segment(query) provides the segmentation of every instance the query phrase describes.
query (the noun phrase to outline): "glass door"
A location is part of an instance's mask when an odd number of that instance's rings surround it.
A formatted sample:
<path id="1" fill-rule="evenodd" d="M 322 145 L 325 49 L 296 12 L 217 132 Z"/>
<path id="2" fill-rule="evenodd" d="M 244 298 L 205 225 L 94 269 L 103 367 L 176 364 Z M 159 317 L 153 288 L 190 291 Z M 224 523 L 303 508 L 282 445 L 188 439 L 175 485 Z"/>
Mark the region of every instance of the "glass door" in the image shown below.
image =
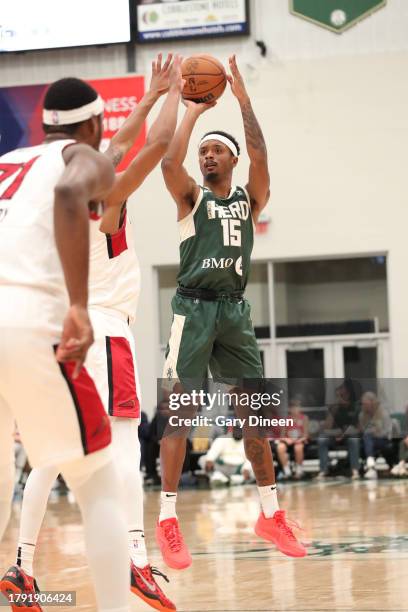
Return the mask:
<path id="1" fill-rule="evenodd" d="M 366 339 L 358 338 L 340 339 L 334 342 L 334 358 L 336 377 L 341 378 L 364 379 L 378 379 L 390 377 L 391 367 L 389 349 L 389 338 L 376 337 L 378 338 Z"/>
<path id="2" fill-rule="evenodd" d="M 314 341 L 296 339 L 277 342 L 277 367 L 278 377 L 288 379 L 288 391 L 290 397 L 298 396 L 302 397 L 305 404 L 310 407 L 324 405 L 328 391 L 327 380 L 331 379 L 334 385 L 346 378 L 360 381 L 362 391 L 372 390 L 376 393 L 379 379 L 387 379 L 390 375 L 389 339 L 381 337 L 367 339 L 359 337 L 349 338 L 332 338 L 325 340 L 321 339 Z"/>
<path id="3" fill-rule="evenodd" d="M 290 398 L 301 397 L 305 406 L 315 407 L 324 405 L 326 390 L 325 379 L 334 377 L 333 347 L 331 342 L 292 342 L 278 344 L 277 355 L 279 378 L 288 379 L 288 393 Z"/>

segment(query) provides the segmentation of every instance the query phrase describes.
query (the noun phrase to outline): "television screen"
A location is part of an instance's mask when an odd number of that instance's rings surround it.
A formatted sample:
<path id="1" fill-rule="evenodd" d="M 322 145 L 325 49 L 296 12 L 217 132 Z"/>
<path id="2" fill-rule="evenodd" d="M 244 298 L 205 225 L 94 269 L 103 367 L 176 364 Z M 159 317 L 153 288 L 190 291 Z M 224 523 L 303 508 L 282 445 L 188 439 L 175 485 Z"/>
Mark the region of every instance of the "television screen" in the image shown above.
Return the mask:
<path id="1" fill-rule="evenodd" d="M 130 38 L 129 0 L 70 0 L 66 2 L 57 2 L 53 0 L 0 0 L 0 52 L 10 52 L 45 49 L 128 42 Z"/>
<path id="2" fill-rule="evenodd" d="M 155 42 L 162 40 L 171 40 L 249 34 L 249 9 L 247 0 L 137 0 L 137 40 L 142 43 Z"/>

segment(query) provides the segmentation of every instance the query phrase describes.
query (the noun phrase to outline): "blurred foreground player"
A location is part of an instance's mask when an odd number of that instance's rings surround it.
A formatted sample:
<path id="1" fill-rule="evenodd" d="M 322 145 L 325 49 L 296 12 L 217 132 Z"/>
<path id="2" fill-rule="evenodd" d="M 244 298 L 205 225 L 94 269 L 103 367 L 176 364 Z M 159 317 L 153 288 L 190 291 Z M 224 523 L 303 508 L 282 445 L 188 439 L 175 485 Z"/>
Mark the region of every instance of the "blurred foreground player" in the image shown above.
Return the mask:
<path id="1" fill-rule="evenodd" d="M 266 145 L 234 56 L 230 60 L 229 82 L 241 109 L 250 164 L 248 182 L 245 188 L 232 186 L 233 171 L 238 162 L 239 146 L 235 139 L 224 132 L 215 130 L 206 134 L 199 144 L 199 162 L 204 186 L 200 187 L 188 174 L 183 165 L 193 129 L 200 115 L 208 109 L 209 105 L 186 101 L 187 110 L 162 164 L 164 178 L 168 189 L 177 205 L 180 240 L 180 266 L 177 293 L 172 302 L 173 322 L 166 355 L 163 377 L 180 381 L 205 379 L 208 364 L 215 379 L 258 379 L 263 377 L 263 369 L 250 315 L 250 306 L 243 296 L 248 278 L 254 233 L 253 226 L 269 198 L 269 177 Z M 268 440 L 254 433 L 244 436 L 246 454 L 251 463 L 257 481 L 262 510 L 254 530 L 261 537 L 275 543 L 279 550 L 290 556 L 301 557 L 307 553 L 305 547 L 298 542 L 278 505 L 273 462 Z M 157 539 L 166 563 L 177 570 L 191 565 L 191 557 L 180 531 L 176 513 L 177 490 L 185 453 L 186 437 L 178 433 L 162 437 L 161 446 L 162 490 L 160 515 L 156 530 Z"/>
<path id="2" fill-rule="evenodd" d="M 140 271 L 134 247 L 134 239 L 126 209 L 126 199 L 134 192 L 162 158 L 174 133 L 182 85 L 180 65 L 181 59 L 177 56 L 171 66 L 171 55 L 162 67 L 160 55 L 153 65 L 152 83 L 149 90 L 122 128 L 115 136 L 107 153 L 117 164 L 133 144 L 149 111 L 163 93 L 169 92 L 158 117 L 148 133 L 146 144 L 126 170 L 116 175 L 115 185 L 106 200 L 104 213 L 94 206 L 91 212 L 89 302 L 90 317 L 94 328 L 95 341 L 87 357 L 86 366 L 93 376 L 107 412 L 111 418 L 114 459 L 124 484 L 125 506 L 128 524 L 129 551 L 131 559 L 131 590 L 151 606 L 161 611 L 174 610 L 175 606 L 164 594 L 155 581 L 154 575 L 163 575 L 148 563 L 144 538 L 143 509 L 143 489 L 140 474 L 140 447 L 138 437 L 138 428 L 140 412 L 140 397 L 133 335 L 128 324 L 134 321 L 140 285 Z M 17 558 L 17 563 L 27 575 L 33 576 L 33 557 L 50 490 L 57 474 L 54 468 L 43 470 L 33 470 L 28 479 L 24 495 Z M 75 86 L 73 78 L 60 81 L 58 90 L 49 91 L 47 106 L 58 106 L 67 96 L 66 88 Z M 69 126 L 59 126 L 60 130 L 70 130 Z"/>
<path id="3" fill-rule="evenodd" d="M 119 479 L 112 461 L 110 425 L 92 376 L 82 365 L 94 337 L 87 310 L 89 255 L 89 201 L 104 199 L 113 186 L 114 174 L 112 163 L 98 152 L 102 130 L 103 101 L 99 98 L 90 100 L 88 86 L 84 83 L 72 94 L 70 110 L 55 111 L 54 120 L 63 122 L 64 116 L 77 123 L 75 137 L 68 138 L 66 133 L 56 133 L 46 137 L 44 144 L 11 152 L 0 158 L 0 512 L 0 539 L 3 535 L 9 518 L 13 485 L 13 435 L 15 419 L 31 464 L 41 469 L 53 466 L 63 473 L 78 500 L 84 523 L 87 552 L 95 586 L 99 612 L 128 612 L 127 549 L 126 525 Z M 2 588 L 12 596 L 24 593 L 34 597 L 37 589 L 35 581 L 11 567 L 2 581 Z M 37 612 L 42 609 L 36 604 L 25 607 L 11 603 L 12 610 Z"/>

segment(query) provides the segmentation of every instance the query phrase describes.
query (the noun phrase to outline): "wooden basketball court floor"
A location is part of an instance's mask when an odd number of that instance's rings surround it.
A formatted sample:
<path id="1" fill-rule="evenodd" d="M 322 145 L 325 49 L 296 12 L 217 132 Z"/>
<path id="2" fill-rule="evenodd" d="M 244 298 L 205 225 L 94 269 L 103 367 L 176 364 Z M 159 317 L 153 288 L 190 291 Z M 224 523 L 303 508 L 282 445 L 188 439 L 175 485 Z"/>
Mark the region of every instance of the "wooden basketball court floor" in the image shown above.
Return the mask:
<path id="1" fill-rule="evenodd" d="M 146 536 L 151 562 L 167 574 L 171 582 L 164 588 L 182 612 L 269 612 L 273 611 L 310 612 L 342 611 L 367 612 L 392 612 L 408 610 L 408 481 L 381 480 L 377 482 L 335 480 L 322 483 L 316 482 L 287 484 L 279 487 L 281 506 L 306 529 L 300 538 L 309 543 L 309 556 L 305 559 L 294 560 L 284 556 L 254 535 L 253 526 L 258 514 L 257 489 L 253 486 L 226 489 L 183 491 L 179 494 L 179 517 L 193 557 L 193 567 L 180 572 L 165 569 L 154 540 L 154 523 L 156 519 L 159 499 L 159 492 L 147 492 L 145 496 Z M 81 524 L 76 504 L 65 497 L 50 500 L 38 550 L 36 574 L 42 590 L 74 590 L 78 593 L 76 610 L 96 611 L 85 558 Z M 15 502 L 12 519 L 0 549 L 0 572 L 14 561 L 20 505 Z M 132 611 L 151 609 L 132 595 Z"/>

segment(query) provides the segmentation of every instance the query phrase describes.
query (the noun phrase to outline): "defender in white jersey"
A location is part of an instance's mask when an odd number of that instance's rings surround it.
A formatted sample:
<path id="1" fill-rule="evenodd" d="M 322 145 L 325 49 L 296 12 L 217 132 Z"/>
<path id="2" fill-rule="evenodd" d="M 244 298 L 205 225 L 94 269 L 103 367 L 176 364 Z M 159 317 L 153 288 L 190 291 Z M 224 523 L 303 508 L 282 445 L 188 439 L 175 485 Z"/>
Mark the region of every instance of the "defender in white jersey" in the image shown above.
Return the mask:
<path id="1" fill-rule="evenodd" d="M 0 229 L 1 250 L 0 283 L 0 323 L 6 346 L 8 335 L 18 338 L 20 330 L 42 337 L 48 345 L 56 350 L 61 338 L 65 315 L 69 308 L 69 298 L 65 284 L 63 270 L 54 239 L 54 190 L 65 170 L 64 153 L 70 145 L 79 146 L 72 140 L 61 140 L 34 147 L 14 151 L 1 157 L 0 170 L 2 174 L 0 199 L 3 205 L 3 217 Z M 34 410 L 26 417 L 27 408 L 10 400 L 21 420 L 20 429 L 30 460 L 34 466 L 57 465 L 105 447 L 109 438 L 109 426 L 95 428 L 87 425 L 87 419 L 94 418 L 86 404 L 83 410 L 78 396 L 80 414 L 77 416 L 73 410 L 62 410 L 57 413 L 54 404 L 41 397 L 42 411 L 49 410 L 47 417 L 48 427 L 34 437 L 30 436 L 30 428 L 37 417 Z M 11 381 L 14 377 L 10 372 L 10 377 L 2 381 L 3 395 L 13 397 Z M 35 353 L 30 352 L 31 365 L 30 370 L 38 375 Z M 77 388 L 76 393 L 82 393 L 78 386 L 85 374 L 81 373 L 81 378 L 69 380 L 69 384 Z M 72 365 L 60 364 L 63 376 L 68 377 Z M 12 346 L 7 351 L 12 356 Z M 43 378 L 47 372 L 41 372 Z M 7 390 L 10 385 L 10 396 Z"/>
<path id="2" fill-rule="evenodd" d="M 95 339 L 92 352 L 88 356 L 88 363 L 98 381 L 98 389 L 109 416 L 136 419 L 140 419 L 140 384 L 137 370 L 134 338 L 129 326 L 134 322 L 140 288 L 140 269 L 135 250 L 133 234 L 130 221 L 125 207 L 120 229 L 110 235 L 101 231 L 104 217 L 98 218 L 96 212 L 92 213 L 90 228 L 90 314 L 94 329 Z"/>
<path id="3" fill-rule="evenodd" d="M 75 80 L 69 93 L 65 87 L 64 106 L 54 106 L 62 116 L 74 117 L 77 125 L 74 140 L 58 130 L 48 135 L 43 145 L 14 151 L 0 158 L 0 261 L 0 444 L 0 538 L 4 532 L 10 511 L 13 482 L 13 447 L 12 436 L 16 419 L 31 464 L 63 472 L 75 494 L 82 511 L 89 560 L 95 583 L 99 610 L 106 612 L 128 612 L 127 582 L 124 578 L 127 562 L 126 532 L 119 481 L 110 454 L 110 426 L 92 376 L 82 365 L 93 338 L 87 311 L 89 254 L 89 201 L 103 199 L 113 185 L 113 166 L 105 157 L 95 151 L 100 144 L 103 104 L 94 90 L 81 81 Z M 15 598 L 23 593 L 35 599 L 37 589 L 36 580 L 12 566 L 2 580 L 0 589 L 8 595 L 12 610 L 25 610 Z M 55 83 L 46 95 L 45 108 L 59 88 Z M 37 612 L 42 608 L 36 603 L 27 606 L 31 612 Z M 100 531 L 107 533 L 107 539 L 101 546 Z"/>
<path id="4" fill-rule="evenodd" d="M 145 146 L 125 172 L 117 175 L 113 190 L 105 200 L 105 209 L 97 205 L 92 206 L 90 214 L 90 244 L 89 307 L 95 341 L 87 355 L 86 368 L 93 378 L 106 410 L 111 418 L 114 457 L 125 485 L 129 551 L 131 559 L 131 590 L 151 606 L 164 612 L 175 610 L 175 606 L 164 594 L 155 581 L 154 576 L 162 574 L 148 563 L 144 541 L 143 508 L 143 491 L 140 473 L 140 449 L 138 437 L 138 428 L 140 412 L 140 388 L 136 364 L 134 339 L 129 326 L 134 320 L 140 287 L 140 272 L 125 202 L 162 158 L 173 135 L 176 125 L 178 104 L 183 83 L 180 68 L 181 58 L 176 57 L 171 68 L 171 55 L 162 68 L 160 56 L 153 66 L 153 76 L 151 88 L 127 122 L 115 137 L 108 153 L 117 163 L 131 145 L 146 115 L 161 93 L 169 92 L 158 118 L 149 132 Z M 32 563 L 36 544 L 50 489 L 57 475 L 55 469 L 32 470 L 26 486 L 22 513 L 17 562 L 30 577 L 33 573 Z"/>

